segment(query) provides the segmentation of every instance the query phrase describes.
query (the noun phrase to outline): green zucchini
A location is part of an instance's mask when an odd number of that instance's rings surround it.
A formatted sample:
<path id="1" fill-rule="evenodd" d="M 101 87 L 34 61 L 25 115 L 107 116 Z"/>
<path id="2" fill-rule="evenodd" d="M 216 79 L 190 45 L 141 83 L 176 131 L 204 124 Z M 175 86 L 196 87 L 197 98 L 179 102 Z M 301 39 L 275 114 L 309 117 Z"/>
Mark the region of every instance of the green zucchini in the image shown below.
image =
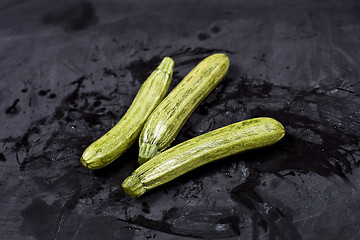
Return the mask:
<path id="1" fill-rule="evenodd" d="M 185 77 L 168 95 L 157 107 L 146 122 L 141 132 L 139 139 L 139 156 L 138 160 L 140 165 L 147 161 L 151 158 L 163 151 L 171 144 L 184 124 L 191 114 L 202 101 L 219 83 L 225 75 L 229 67 L 229 59 L 225 54 L 220 53 L 214 54 L 206 58 L 202 61 L 189 73 Z"/>
<path id="2" fill-rule="evenodd" d="M 122 183 L 122 187 L 127 194 L 134 198 L 140 196 L 146 192 L 158 186 L 166 183 L 196 168 L 219 159 L 245 151 L 271 145 L 280 140 L 285 135 L 285 130 L 282 124 L 271 118 L 262 117 L 260 118 L 255 118 L 232 124 L 193 138 L 175 146 L 159 154 L 139 167 Z"/>
<path id="3" fill-rule="evenodd" d="M 174 66 L 174 62 L 170 57 L 165 57 L 157 68 L 152 73 L 142 85 L 129 108 L 125 114 L 115 126 L 100 138 L 87 147 L 82 156 L 81 161 L 84 166 L 90 169 L 99 169 L 109 164 L 115 160 L 131 146 L 138 137 L 145 122 L 151 113 L 164 98 L 168 90 L 172 78 L 172 74 Z"/>

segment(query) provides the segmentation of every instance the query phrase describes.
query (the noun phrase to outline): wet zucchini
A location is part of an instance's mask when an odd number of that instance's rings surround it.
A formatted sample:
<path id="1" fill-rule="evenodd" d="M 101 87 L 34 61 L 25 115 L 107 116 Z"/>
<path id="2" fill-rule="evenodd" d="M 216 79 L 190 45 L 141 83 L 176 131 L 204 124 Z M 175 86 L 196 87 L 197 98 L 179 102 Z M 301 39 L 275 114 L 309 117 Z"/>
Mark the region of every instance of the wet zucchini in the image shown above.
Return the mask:
<path id="1" fill-rule="evenodd" d="M 133 197 L 138 197 L 150 190 L 158 186 L 166 183 L 198 167 L 216 160 L 245 151 L 271 145 L 280 140 L 285 135 L 285 130 L 282 124 L 271 118 L 262 117 L 247 120 L 229 125 L 196 137 L 175 146 L 161 153 L 148 161 L 135 170 L 122 184 L 125 193 Z"/>
<path id="2" fill-rule="evenodd" d="M 138 137 L 146 120 L 158 104 L 162 101 L 166 94 L 171 81 L 174 64 L 173 60 L 169 57 L 165 57 L 157 68 L 152 73 L 142 85 L 131 105 L 125 114 L 117 124 L 113 128 L 100 138 L 86 148 L 81 158 L 81 161 L 84 166 L 90 169 L 98 169 L 104 167 L 112 162 L 116 159 L 130 147 Z"/>
<path id="3" fill-rule="evenodd" d="M 220 53 L 214 54 L 206 58 L 202 61 L 189 73 L 185 77 L 168 95 L 159 105 L 150 116 L 146 122 L 139 138 L 139 158 L 138 160 L 140 165 L 147 161 L 166 149 L 173 141 L 184 124 L 191 114 L 202 101 L 218 84 L 220 82 L 227 72 L 229 67 L 229 59 L 225 54 Z"/>

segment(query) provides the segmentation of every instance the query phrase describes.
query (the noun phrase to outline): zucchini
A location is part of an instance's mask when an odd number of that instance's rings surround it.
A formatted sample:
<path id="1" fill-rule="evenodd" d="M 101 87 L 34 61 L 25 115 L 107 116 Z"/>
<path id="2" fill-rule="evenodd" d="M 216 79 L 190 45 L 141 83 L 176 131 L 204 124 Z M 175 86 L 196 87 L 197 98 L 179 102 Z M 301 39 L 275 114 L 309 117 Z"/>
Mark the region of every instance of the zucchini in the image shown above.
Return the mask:
<path id="1" fill-rule="evenodd" d="M 157 68 L 152 73 L 142 85 L 129 108 L 125 114 L 115 126 L 104 135 L 89 146 L 86 149 L 82 155 L 81 161 L 84 166 L 90 169 L 98 169 L 106 166 L 115 160 L 131 146 L 138 137 L 145 122 L 151 113 L 162 100 L 165 96 L 168 90 L 172 78 L 172 74 L 174 66 L 174 62 L 170 57 L 165 57 Z"/>
<path id="2" fill-rule="evenodd" d="M 225 75 L 229 67 L 229 59 L 225 54 L 220 53 L 214 54 L 206 58 L 202 61 L 189 73 L 185 77 L 168 95 L 157 107 L 146 122 L 141 132 L 139 139 L 139 156 L 138 161 L 140 165 L 147 161 L 151 158 L 163 151 L 171 144 L 184 124 L 191 114 L 208 94 L 216 87 Z"/>
<path id="3" fill-rule="evenodd" d="M 148 161 L 136 169 L 131 176 L 127 177 L 122 184 L 123 191 L 134 198 L 140 196 L 146 192 L 158 186 L 166 183 L 190 171 L 203 165 L 225 157 L 249 150 L 272 145 L 281 139 L 285 135 L 285 130 L 282 124 L 272 118 L 260 117 L 238 122 L 198 136 L 175 146 L 161 153 Z"/>

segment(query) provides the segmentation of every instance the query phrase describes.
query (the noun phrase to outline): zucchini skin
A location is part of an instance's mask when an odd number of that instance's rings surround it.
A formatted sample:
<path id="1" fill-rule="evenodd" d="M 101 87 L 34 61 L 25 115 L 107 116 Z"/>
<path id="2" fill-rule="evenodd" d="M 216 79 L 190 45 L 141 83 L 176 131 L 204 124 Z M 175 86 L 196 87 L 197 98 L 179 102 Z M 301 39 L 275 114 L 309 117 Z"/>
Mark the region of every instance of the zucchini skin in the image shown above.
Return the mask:
<path id="1" fill-rule="evenodd" d="M 136 169 L 122 184 L 123 191 L 134 198 L 140 196 L 146 192 L 156 187 L 166 183 L 190 171 L 203 165 L 225 157 L 246 151 L 272 145 L 281 139 L 285 134 L 285 130 L 282 124 L 274 119 L 265 117 L 260 117 L 238 122 L 201 135 L 186 141 L 171 148 L 161 153 L 148 161 Z"/>
<path id="2" fill-rule="evenodd" d="M 138 161 L 140 165 L 147 161 L 166 149 L 170 145 L 177 135 L 180 130 L 192 113 L 197 107 L 210 93 L 220 82 L 227 73 L 229 66 L 229 60 L 228 56 L 222 53 L 218 53 L 207 57 L 203 60 L 192 70 L 187 74 L 184 78 L 168 95 L 157 107 L 146 122 L 141 132 L 139 139 L 139 156 Z"/>
<path id="3" fill-rule="evenodd" d="M 135 141 L 138 137 L 145 122 L 152 112 L 165 96 L 167 92 L 171 82 L 174 65 L 174 61 L 170 57 L 165 57 L 160 64 L 145 81 L 142 85 L 128 110 L 116 125 L 104 135 L 87 147 L 83 153 L 81 159 L 82 164 L 89 169 L 98 169 L 106 166 L 115 160 L 129 148 Z"/>

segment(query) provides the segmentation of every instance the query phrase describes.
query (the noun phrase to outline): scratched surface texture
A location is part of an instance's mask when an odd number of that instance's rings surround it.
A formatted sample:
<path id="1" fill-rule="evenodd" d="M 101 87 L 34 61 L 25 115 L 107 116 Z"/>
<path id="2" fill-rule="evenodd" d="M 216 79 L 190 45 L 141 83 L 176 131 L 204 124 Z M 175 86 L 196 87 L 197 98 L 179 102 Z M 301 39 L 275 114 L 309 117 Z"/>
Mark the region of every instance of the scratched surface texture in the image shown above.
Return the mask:
<path id="1" fill-rule="evenodd" d="M 360 125 L 360 1 L 245 1 L 196 0 L 174 1 L 99 1 L 15 1 L 3 0 L 0 6 L 0 239 L 27 239 L 31 240 L 64 239 L 249 239 L 257 240 L 299 239 L 360 239 Z M 272 147 L 227 158 L 196 170 L 137 199 L 132 199 L 122 191 L 120 184 L 137 166 L 138 145 L 134 145 L 114 163 L 102 170 L 90 171 L 81 166 L 79 159 L 86 146 L 110 129 L 124 114 L 142 83 L 164 56 L 171 56 L 175 62 L 174 75 L 170 90 L 203 58 L 215 52 L 225 52 L 232 61 L 227 76 L 196 110 L 185 124 L 173 145 L 225 125 L 253 117 L 266 116 L 279 120 L 286 128 L 286 137 Z"/>

